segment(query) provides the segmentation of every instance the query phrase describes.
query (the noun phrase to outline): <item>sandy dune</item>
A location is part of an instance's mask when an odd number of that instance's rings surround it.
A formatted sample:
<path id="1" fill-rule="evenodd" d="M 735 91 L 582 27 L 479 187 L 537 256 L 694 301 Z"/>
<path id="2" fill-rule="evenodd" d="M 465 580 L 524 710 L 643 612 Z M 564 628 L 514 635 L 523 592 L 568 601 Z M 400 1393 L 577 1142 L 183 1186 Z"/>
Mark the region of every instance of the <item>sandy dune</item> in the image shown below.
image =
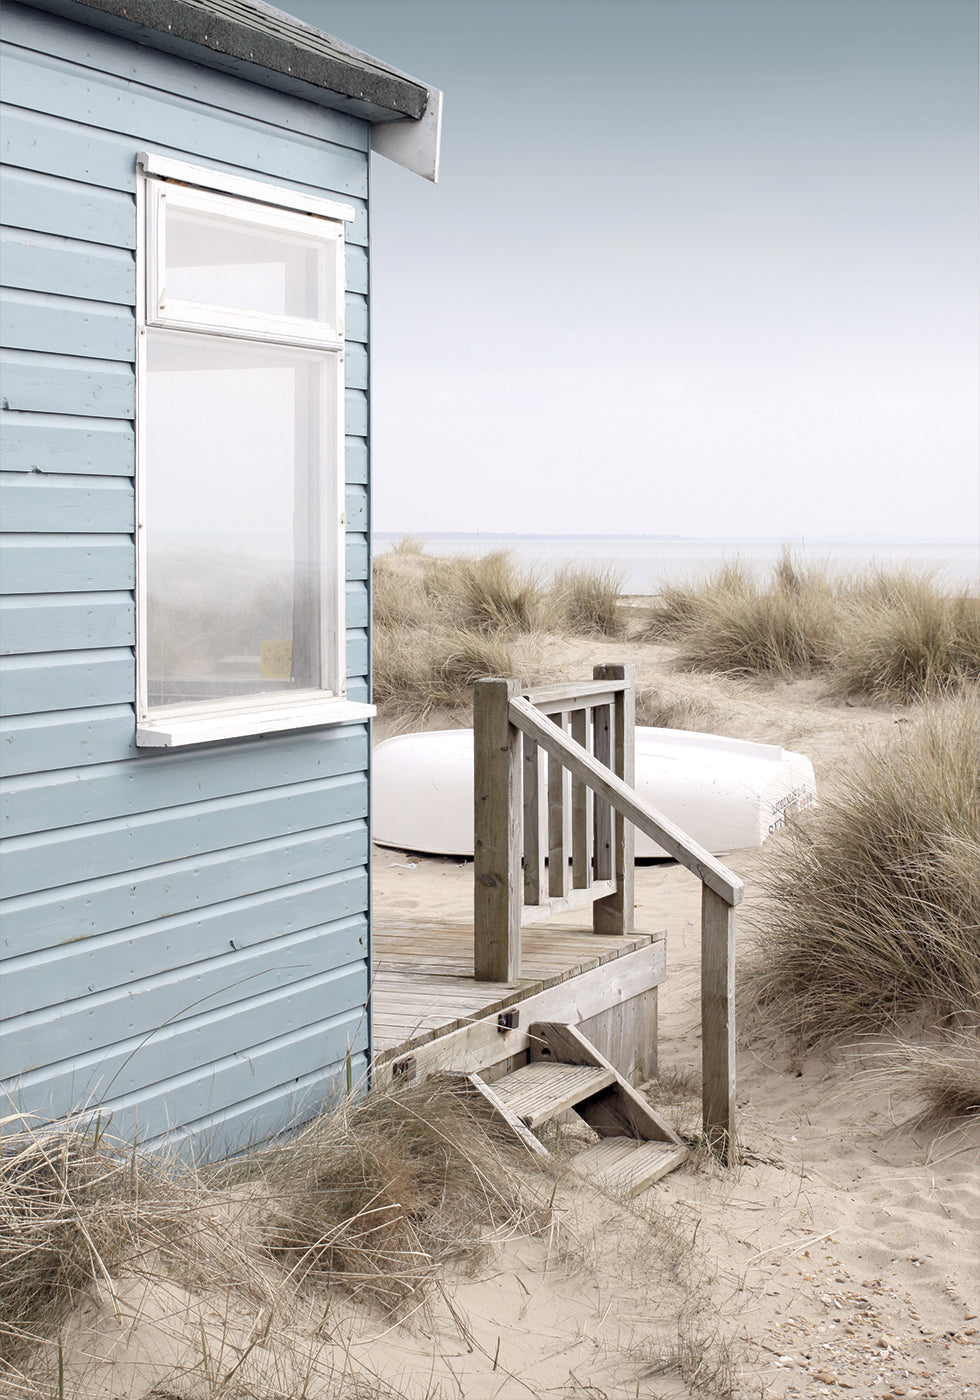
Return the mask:
<path id="1" fill-rule="evenodd" d="M 904 1099 L 881 1073 L 881 1047 L 869 1044 L 802 1059 L 766 1027 L 747 1017 L 741 1027 L 738 1074 L 743 1165 L 726 1172 L 711 1166 L 679 1170 L 640 1198 L 694 1240 L 698 1283 L 687 1282 L 704 1311 L 680 1324 L 732 1343 L 741 1379 L 733 1392 L 781 1397 L 847 1394 L 858 1400 L 904 1395 L 963 1400 L 980 1397 L 980 1120 L 929 1130 L 917 1122 L 917 1105 Z M 846 705 L 825 696 L 820 682 L 762 685 L 671 673 L 669 649 L 646 646 L 638 654 L 638 687 L 654 686 L 699 708 L 711 729 L 797 748 L 813 760 L 820 792 L 828 793 L 864 740 L 879 738 L 908 719 L 904 713 Z M 668 930 L 668 979 L 661 991 L 661 1075 L 688 1088 L 673 1108 L 686 1130 L 697 1131 L 698 1005 L 700 885 L 684 871 L 665 862 L 637 867 L 637 927 Z M 669 1300 L 655 1275 L 646 1280 L 611 1216 L 595 1261 L 595 1314 L 610 1306 L 606 1342 L 631 1348 L 662 1324 L 670 1340 Z M 472 896 L 469 864 L 376 849 L 375 897 L 377 910 L 465 917 Z M 569 1352 L 568 1367 L 559 1356 L 541 1394 L 630 1396 L 687 1394 L 664 1376 L 640 1379 L 625 1361 L 616 1386 L 604 1369 L 584 1370 Z M 738 915 L 743 939 L 761 902 L 760 877 L 776 836 L 765 849 L 733 852 L 725 859 L 746 882 L 747 895 Z M 585 644 L 564 662 L 586 676 L 593 662 L 622 652 L 622 643 Z M 566 1207 L 572 1219 L 609 1208 L 580 1199 Z M 659 1107 L 670 1100 L 657 1083 L 649 1088 Z M 496 1392 L 465 1388 L 466 1397 Z M 709 1393 L 726 1394 L 720 1378 Z"/>

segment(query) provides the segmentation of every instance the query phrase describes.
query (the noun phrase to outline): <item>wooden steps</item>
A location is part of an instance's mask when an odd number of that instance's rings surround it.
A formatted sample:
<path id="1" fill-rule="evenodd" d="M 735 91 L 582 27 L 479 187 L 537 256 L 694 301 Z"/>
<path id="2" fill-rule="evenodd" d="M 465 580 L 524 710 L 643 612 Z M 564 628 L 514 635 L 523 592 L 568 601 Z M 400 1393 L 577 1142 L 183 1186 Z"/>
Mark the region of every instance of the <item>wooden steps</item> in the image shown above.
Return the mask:
<path id="1" fill-rule="evenodd" d="M 551 1155 L 533 1130 L 572 1109 L 600 1134 L 600 1140 L 573 1158 L 574 1169 L 621 1195 L 632 1196 L 682 1164 L 690 1151 L 678 1135 L 623 1078 L 574 1025 L 541 1021 L 530 1026 L 531 1047 L 529 1062 L 490 1084 L 477 1073 L 466 1074 L 467 1081 L 493 1108 L 530 1151 L 540 1156 Z"/>
<path id="2" fill-rule="evenodd" d="M 672 1171 L 688 1158 L 690 1149 L 685 1145 L 676 1145 L 619 1137 L 604 1138 L 575 1156 L 574 1165 L 576 1171 L 592 1179 L 616 1194 L 633 1196 Z"/>
<path id="3" fill-rule="evenodd" d="M 583 1064 L 556 1064 L 538 1060 L 511 1073 L 493 1086 L 499 1098 L 532 1130 L 615 1083 L 615 1072 Z"/>

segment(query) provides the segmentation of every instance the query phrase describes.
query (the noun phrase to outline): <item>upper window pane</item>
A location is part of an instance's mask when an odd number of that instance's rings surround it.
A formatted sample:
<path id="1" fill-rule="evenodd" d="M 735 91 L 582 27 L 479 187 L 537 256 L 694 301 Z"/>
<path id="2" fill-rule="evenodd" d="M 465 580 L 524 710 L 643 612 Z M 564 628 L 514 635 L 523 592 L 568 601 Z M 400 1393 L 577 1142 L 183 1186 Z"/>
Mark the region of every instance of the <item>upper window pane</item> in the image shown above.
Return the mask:
<path id="1" fill-rule="evenodd" d="M 320 289 L 322 282 L 322 245 L 299 235 L 274 235 L 222 216 L 171 207 L 167 220 L 165 297 L 274 315 L 320 320 Z"/>
<path id="2" fill-rule="evenodd" d="M 275 332 L 340 339 L 339 225 L 310 215 L 264 209 L 230 197 L 160 186 L 156 190 L 158 256 L 156 286 L 151 288 L 152 318 Z"/>

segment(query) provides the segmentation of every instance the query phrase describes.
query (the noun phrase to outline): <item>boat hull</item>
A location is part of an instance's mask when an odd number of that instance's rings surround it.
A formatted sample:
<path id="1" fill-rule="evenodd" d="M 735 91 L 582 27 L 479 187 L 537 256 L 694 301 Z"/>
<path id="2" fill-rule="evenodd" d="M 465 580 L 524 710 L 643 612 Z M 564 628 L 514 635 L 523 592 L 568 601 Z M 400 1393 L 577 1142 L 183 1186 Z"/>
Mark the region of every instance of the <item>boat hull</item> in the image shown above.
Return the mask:
<path id="1" fill-rule="evenodd" d="M 791 814 L 814 804 L 817 795 L 812 765 L 807 757 L 775 746 L 679 730 L 636 727 L 636 789 L 645 800 L 705 848 L 717 854 L 762 844 Z M 473 730 L 461 729 L 395 736 L 379 744 L 374 751 L 373 806 L 373 839 L 380 845 L 432 854 L 473 856 Z M 665 857 L 666 853 L 640 832 L 636 832 L 636 858 Z"/>

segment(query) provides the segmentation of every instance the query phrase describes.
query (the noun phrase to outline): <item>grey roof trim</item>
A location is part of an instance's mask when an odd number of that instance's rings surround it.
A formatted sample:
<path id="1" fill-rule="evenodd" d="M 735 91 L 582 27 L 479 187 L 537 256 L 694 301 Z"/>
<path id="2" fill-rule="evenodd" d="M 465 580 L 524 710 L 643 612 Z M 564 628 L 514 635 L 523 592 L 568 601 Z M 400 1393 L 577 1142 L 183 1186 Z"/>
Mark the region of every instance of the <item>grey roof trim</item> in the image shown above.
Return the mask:
<path id="1" fill-rule="evenodd" d="M 28 4 L 173 52 L 205 65 L 223 69 L 374 122 L 419 121 L 426 111 L 430 88 L 258 0 L 27 0 Z"/>

